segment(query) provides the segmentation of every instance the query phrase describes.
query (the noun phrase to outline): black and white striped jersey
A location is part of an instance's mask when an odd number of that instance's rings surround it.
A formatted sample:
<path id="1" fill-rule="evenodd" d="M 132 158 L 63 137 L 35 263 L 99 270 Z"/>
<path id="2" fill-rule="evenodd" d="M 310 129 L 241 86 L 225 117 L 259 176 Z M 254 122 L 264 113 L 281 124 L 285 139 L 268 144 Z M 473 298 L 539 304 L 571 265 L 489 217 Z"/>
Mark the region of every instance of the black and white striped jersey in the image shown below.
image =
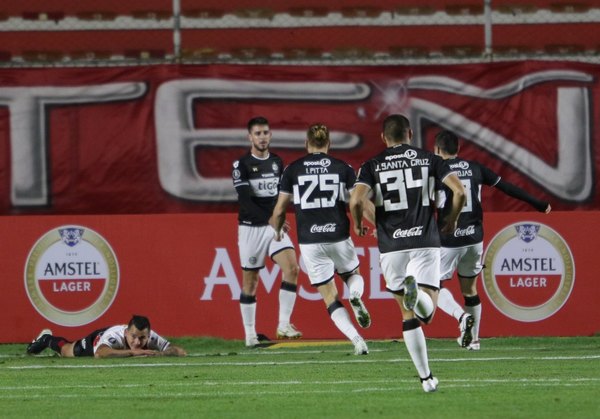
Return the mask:
<path id="1" fill-rule="evenodd" d="M 481 195 L 482 185 L 494 186 L 500 181 L 500 177 L 488 168 L 476 162 L 465 160 L 458 157 L 446 160 L 449 166 L 459 177 L 466 191 L 466 203 L 459 216 L 457 228 L 453 234 L 440 234 L 442 247 L 461 247 L 483 242 L 483 211 L 481 201 Z M 438 190 L 437 203 L 439 213 L 438 218 L 438 224 L 441 228 L 444 217 L 451 211 L 452 201 L 452 191 L 440 182 L 435 186 Z"/>
<path id="2" fill-rule="evenodd" d="M 325 243 L 331 243 L 346 240 L 349 236 L 350 225 L 347 213 L 347 204 L 349 200 L 349 191 L 353 186 L 356 178 L 353 168 L 341 160 L 332 157 L 324 153 L 311 153 L 291 163 L 284 171 L 282 176 L 280 192 L 293 195 L 297 226 L 298 240 L 300 244 Z"/>
<path id="3" fill-rule="evenodd" d="M 388 148 L 362 165 L 359 172 L 357 182 L 369 186 L 374 192 L 378 241 L 380 253 L 385 253 L 402 250 L 436 247 L 440 247 L 440 240 L 435 218 L 435 179 L 443 180 L 451 171 L 443 159 L 428 151 L 405 144 Z"/>
<path id="4" fill-rule="evenodd" d="M 283 163 L 280 157 L 271 152 L 268 157 L 261 159 L 248 152 L 239 159 L 233 162 L 232 174 L 233 184 L 237 191 L 240 198 L 240 203 L 238 217 L 239 224 L 258 226 L 267 225 L 277 200 L 280 179 L 283 168 Z M 242 201 L 243 189 L 249 187 L 250 201 L 246 206 Z"/>

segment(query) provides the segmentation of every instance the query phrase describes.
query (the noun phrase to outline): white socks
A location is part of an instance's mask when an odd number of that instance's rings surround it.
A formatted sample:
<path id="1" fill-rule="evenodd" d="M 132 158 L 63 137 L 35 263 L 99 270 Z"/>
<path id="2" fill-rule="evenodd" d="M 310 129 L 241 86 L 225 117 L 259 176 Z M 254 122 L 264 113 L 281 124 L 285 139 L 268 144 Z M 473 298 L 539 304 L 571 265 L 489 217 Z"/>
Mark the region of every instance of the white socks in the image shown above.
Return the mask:
<path id="1" fill-rule="evenodd" d="M 419 327 L 414 329 L 406 331 L 403 331 L 403 338 L 408 351 L 418 373 L 421 378 L 428 377 L 430 373 L 428 362 L 428 358 L 426 342 L 422 328 Z"/>
<path id="2" fill-rule="evenodd" d="M 278 327 L 283 328 L 290 323 L 291 316 L 295 303 L 297 295 L 295 291 L 294 292 L 283 289 L 280 289 L 279 294 L 279 312 Z"/>
<path id="3" fill-rule="evenodd" d="M 465 311 L 455 300 L 452 295 L 450 291 L 445 288 L 441 288 L 439 292 L 438 301 L 438 307 L 448 314 L 454 318 L 459 321 L 462 315 Z"/>
<path id="4" fill-rule="evenodd" d="M 251 304 L 241 303 L 240 306 L 243 324 L 246 338 L 257 337 L 255 326 L 256 310 L 256 302 Z"/>
<path id="5" fill-rule="evenodd" d="M 479 341 L 479 334 L 480 324 L 481 318 L 482 306 L 483 305 L 479 304 L 475 306 L 465 306 L 465 311 L 473 316 L 474 320 L 474 325 L 472 331 L 473 341 Z"/>
<path id="6" fill-rule="evenodd" d="M 435 308 L 432 300 L 430 296 L 425 292 L 420 289 L 419 288 L 417 302 L 414 308 L 415 314 L 423 319 L 430 317 L 432 315 Z"/>
<path id="7" fill-rule="evenodd" d="M 347 279 L 346 283 L 348 287 L 350 294 L 350 298 L 362 298 L 364 291 L 364 280 L 362 276 L 357 274 L 353 274 Z"/>
<path id="8" fill-rule="evenodd" d="M 334 311 L 330 315 L 332 320 L 338 329 L 350 340 L 354 343 L 356 338 L 362 339 L 356 329 L 353 325 L 350 317 L 348 311 L 344 307 L 340 307 Z"/>

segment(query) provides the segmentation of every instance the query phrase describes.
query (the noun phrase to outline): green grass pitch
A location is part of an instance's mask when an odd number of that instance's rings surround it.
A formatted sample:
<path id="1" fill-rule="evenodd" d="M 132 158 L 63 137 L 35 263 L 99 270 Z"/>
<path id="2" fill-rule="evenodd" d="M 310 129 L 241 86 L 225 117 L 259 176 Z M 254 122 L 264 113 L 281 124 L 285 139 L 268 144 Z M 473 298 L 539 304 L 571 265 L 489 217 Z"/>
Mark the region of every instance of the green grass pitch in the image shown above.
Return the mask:
<path id="1" fill-rule="evenodd" d="M 47 350 L 38 356 L 25 356 L 25 345 L 8 344 L 0 346 L 0 418 L 70 417 L 125 418 L 353 418 L 595 418 L 600 417 L 600 336 L 571 338 L 504 338 L 482 339 L 482 351 L 472 352 L 459 348 L 453 339 L 428 339 L 430 366 L 440 382 L 437 393 L 424 393 L 403 343 L 398 341 L 369 341 L 370 355 L 354 356 L 349 342 L 310 342 L 294 341 L 265 348 L 245 349 L 242 342 L 206 338 L 172 339 L 173 343 L 186 347 L 190 355 L 184 358 L 138 358 L 99 360 L 89 358 L 63 359 Z"/>

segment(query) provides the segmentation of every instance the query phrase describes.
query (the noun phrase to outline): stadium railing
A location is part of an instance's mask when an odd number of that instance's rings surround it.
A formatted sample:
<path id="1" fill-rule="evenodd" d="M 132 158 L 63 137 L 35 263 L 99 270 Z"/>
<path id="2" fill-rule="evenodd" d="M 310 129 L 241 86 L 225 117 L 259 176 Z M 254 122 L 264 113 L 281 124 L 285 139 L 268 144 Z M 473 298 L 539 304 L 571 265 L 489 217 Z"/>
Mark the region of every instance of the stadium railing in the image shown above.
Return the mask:
<path id="1" fill-rule="evenodd" d="M 205 0 L 201 2 L 152 0 L 100 0 L 93 2 L 70 0 L 7 2 L 0 14 L 0 66 L 61 65 L 102 65 L 156 62 L 198 63 L 257 62 L 374 63 L 497 60 L 530 58 L 571 59 L 592 62 L 600 62 L 600 3 L 592 1 L 530 0 L 526 3 L 501 0 L 464 0 L 451 3 L 439 0 L 416 1 L 399 6 L 397 1 L 383 0 L 374 5 L 365 5 L 364 0 L 327 1 L 315 0 L 263 0 L 250 8 L 244 0 Z"/>

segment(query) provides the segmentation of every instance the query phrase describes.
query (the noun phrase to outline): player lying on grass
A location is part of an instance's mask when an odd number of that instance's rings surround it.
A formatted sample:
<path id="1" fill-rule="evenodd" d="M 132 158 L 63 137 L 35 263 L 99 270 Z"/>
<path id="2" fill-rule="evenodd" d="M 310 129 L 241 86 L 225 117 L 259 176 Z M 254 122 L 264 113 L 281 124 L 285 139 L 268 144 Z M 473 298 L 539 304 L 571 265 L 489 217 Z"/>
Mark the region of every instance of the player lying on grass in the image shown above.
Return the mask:
<path id="1" fill-rule="evenodd" d="M 58 336 L 53 336 L 51 330 L 45 329 L 27 347 L 27 354 L 38 354 L 48 347 L 63 357 L 76 357 L 93 356 L 97 358 L 141 356 L 186 356 L 187 354 L 185 350 L 172 344 L 167 340 L 151 330 L 149 319 L 143 316 L 134 315 L 127 325 L 120 325 L 96 330 L 84 338 L 73 342 Z"/>

